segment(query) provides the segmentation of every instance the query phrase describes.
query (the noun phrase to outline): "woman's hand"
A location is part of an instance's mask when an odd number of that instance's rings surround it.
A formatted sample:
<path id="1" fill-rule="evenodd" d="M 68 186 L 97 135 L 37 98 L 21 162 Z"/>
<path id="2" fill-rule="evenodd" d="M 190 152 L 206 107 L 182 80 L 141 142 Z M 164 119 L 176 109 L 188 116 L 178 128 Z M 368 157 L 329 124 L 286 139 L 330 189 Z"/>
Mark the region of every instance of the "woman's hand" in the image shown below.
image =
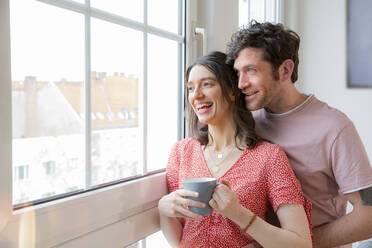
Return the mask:
<path id="1" fill-rule="evenodd" d="M 162 197 L 159 202 L 158 207 L 160 214 L 169 217 L 176 217 L 196 219 L 201 219 L 203 216 L 192 212 L 183 206 L 193 206 L 201 208 L 205 208 L 205 204 L 201 202 L 195 201 L 191 199 L 187 199 L 186 197 L 198 197 L 199 194 L 200 193 L 184 189 L 180 189 Z"/>
<path id="2" fill-rule="evenodd" d="M 228 185 L 224 184 L 222 184 L 217 186 L 213 195 L 212 198 L 209 203 L 211 207 L 215 209 L 217 212 L 233 221 L 237 222 L 239 219 L 240 214 L 242 211 L 242 207 L 238 198 L 236 194 L 230 189 Z"/>

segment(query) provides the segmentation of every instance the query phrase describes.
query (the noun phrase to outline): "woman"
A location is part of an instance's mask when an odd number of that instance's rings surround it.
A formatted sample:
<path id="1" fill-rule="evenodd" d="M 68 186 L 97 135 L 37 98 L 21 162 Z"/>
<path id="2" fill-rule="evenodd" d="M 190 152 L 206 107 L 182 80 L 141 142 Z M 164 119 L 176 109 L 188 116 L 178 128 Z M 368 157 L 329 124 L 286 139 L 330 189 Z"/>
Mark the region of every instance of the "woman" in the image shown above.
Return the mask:
<path id="1" fill-rule="evenodd" d="M 291 169 L 285 154 L 279 146 L 262 141 L 254 131 L 254 121 L 250 112 L 246 110 L 244 97 L 237 87 L 237 78 L 233 68 L 225 63 L 226 55 L 220 52 L 214 52 L 197 60 L 186 72 L 186 92 L 188 100 L 187 107 L 189 114 L 189 130 L 192 137 L 178 142 L 173 148 L 168 162 L 166 175 L 169 192 L 159 202 L 160 221 L 162 230 L 169 243 L 175 247 L 299 247 L 311 247 L 312 243 L 308 219 L 304 209 L 304 200 L 300 186 Z M 182 180 L 194 177 L 213 177 L 224 184 L 217 186 L 209 204 L 214 210 L 212 214 L 204 217 L 188 210 L 187 206 L 205 207 L 203 203 L 191 200 L 185 197 L 197 197 L 198 193 L 182 189 Z M 265 212 L 271 204 L 280 221 L 281 229 L 265 222 Z"/>

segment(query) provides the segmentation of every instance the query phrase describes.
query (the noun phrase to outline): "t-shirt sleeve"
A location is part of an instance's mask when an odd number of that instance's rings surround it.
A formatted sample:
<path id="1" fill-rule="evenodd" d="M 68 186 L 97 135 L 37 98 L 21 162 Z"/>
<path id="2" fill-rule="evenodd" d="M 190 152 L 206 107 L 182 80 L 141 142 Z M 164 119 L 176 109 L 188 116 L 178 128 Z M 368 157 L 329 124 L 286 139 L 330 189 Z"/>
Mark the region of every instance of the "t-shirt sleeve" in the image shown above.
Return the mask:
<path id="1" fill-rule="evenodd" d="M 350 122 L 338 135 L 333 144 L 331 149 L 332 169 L 341 192 L 348 193 L 364 188 L 372 186 L 372 169 L 368 159 L 368 157 L 362 142 L 352 122 Z"/>
<path id="2" fill-rule="evenodd" d="M 271 152 L 271 156 L 266 166 L 266 174 L 267 190 L 268 198 L 275 212 L 276 212 L 281 204 L 295 204 L 304 205 L 304 199 L 301 187 L 292 169 L 289 164 L 288 159 L 283 150 L 278 146 L 280 145 L 275 145 Z"/>
<path id="3" fill-rule="evenodd" d="M 179 188 L 179 168 L 178 147 L 178 143 L 176 143 L 172 148 L 171 152 L 169 156 L 167 165 L 166 170 L 166 180 L 168 188 L 169 193 L 173 192 Z"/>

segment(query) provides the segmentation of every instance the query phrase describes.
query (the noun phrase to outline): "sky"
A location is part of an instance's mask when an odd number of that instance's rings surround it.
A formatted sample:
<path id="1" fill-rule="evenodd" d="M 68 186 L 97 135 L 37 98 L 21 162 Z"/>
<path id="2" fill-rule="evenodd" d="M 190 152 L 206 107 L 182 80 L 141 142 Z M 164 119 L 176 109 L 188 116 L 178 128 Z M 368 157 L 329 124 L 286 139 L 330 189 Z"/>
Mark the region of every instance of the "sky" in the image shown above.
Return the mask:
<path id="1" fill-rule="evenodd" d="M 22 80 L 27 76 L 36 76 L 38 80 L 55 81 L 63 78 L 69 81 L 83 81 L 85 68 L 85 37 L 84 18 L 82 14 L 48 5 L 34 0 L 10 0 L 11 14 L 11 56 L 12 80 Z M 123 72 L 127 75 L 142 76 L 143 60 L 143 33 L 138 31 L 93 18 L 91 18 L 91 70 L 110 73 Z M 173 32 L 177 32 L 177 19 L 178 1 L 172 0 L 148 0 L 148 24 Z M 120 1 L 114 0 L 91 0 L 91 6 L 97 8 L 141 22 L 143 21 L 143 1 L 125 0 Z M 167 6 L 167 13 L 165 16 L 163 6 Z M 161 49 L 167 50 L 166 41 Z"/>

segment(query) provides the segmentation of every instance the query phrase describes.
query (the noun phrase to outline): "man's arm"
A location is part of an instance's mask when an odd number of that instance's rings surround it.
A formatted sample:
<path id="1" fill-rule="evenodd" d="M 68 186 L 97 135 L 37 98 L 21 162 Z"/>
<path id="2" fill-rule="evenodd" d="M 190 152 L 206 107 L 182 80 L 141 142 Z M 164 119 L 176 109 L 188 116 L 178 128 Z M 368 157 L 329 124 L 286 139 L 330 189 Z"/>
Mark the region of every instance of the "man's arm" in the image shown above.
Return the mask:
<path id="1" fill-rule="evenodd" d="M 367 239 L 372 237 L 372 187 L 356 192 L 350 193 L 345 195 L 353 206 L 353 211 L 346 215 L 334 221 L 313 229 L 314 241 L 314 248 L 331 247 L 352 243 L 358 241 Z"/>

